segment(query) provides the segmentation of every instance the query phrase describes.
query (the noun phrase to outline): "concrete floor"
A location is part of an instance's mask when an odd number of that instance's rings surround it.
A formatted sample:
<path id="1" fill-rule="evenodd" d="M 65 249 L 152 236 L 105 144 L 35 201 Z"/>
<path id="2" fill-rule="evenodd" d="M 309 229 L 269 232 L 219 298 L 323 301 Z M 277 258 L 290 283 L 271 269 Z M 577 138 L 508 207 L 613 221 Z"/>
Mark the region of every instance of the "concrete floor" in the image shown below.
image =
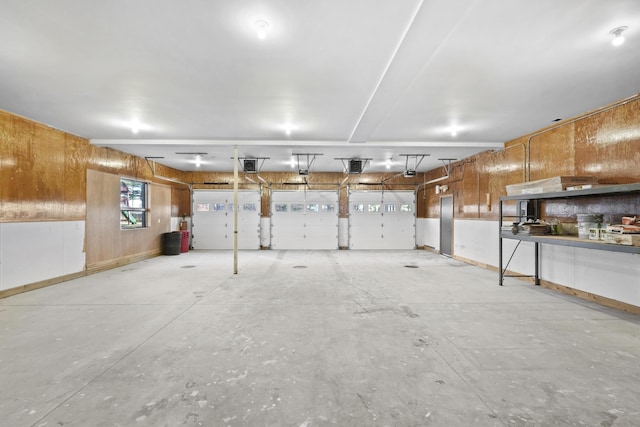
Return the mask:
<path id="1" fill-rule="evenodd" d="M 297 427 L 336 426 L 640 426 L 640 318 L 507 278 L 504 288 L 497 286 L 498 274 L 422 251 L 257 251 L 240 253 L 240 275 L 233 276 L 231 252 L 195 251 L 177 256 L 164 256 L 43 289 L 0 300 L 0 426 L 293 426 Z"/>

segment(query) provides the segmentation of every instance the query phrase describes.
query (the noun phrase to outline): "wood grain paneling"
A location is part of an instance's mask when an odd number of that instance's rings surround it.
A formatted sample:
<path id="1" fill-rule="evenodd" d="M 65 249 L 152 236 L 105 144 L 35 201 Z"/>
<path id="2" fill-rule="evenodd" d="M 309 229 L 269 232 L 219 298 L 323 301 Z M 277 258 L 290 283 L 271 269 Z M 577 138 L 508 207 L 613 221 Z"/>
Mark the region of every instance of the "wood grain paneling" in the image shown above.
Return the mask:
<path id="1" fill-rule="evenodd" d="M 13 126 L 12 116 L 8 113 L 0 110 L 0 221 L 4 220 L 6 213 L 11 211 L 9 197 L 9 192 L 12 185 L 11 178 L 16 165 L 16 161 L 13 155 L 13 148 L 16 138 Z"/>
<path id="2" fill-rule="evenodd" d="M 529 181 L 537 180 L 555 176 L 568 176 L 575 175 L 575 160 L 576 152 L 574 144 L 574 124 L 569 124 L 533 137 L 529 141 L 529 166 L 530 176 Z"/>
<path id="3" fill-rule="evenodd" d="M 89 170 L 87 174 L 87 216 L 86 220 L 87 248 L 87 269 L 99 268 L 106 263 L 116 262 L 120 259 L 148 253 L 159 252 L 161 247 L 160 237 L 162 233 L 170 231 L 171 198 L 171 187 L 157 184 L 149 183 L 149 208 L 148 227 L 143 229 L 125 230 L 120 230 L 120 175 L 111 174 L 99 171 Z"/>
<path id="4" fill-rule="evenodd" d="M 635 195 L 619 195 L 615 196 L 598 197 L 598 196 L 575 199 L 569 202 L 561 200 L 548 200 L 543 204 L 542 215 L 544 219 L 557 219 L 563 222 L 576 222 L 576 218 L 577 214 L 585 213 L 594 214 L 604 214 L 604 223 L 621 223 L 622 216 L 640 216 L 640 199 Z"/>
<path id="5" fill-rule="evenodd" d="M 2 183 L 3 203 L 2 218 L 6 220 L 47 220 L 63 218 L 64 194 L 64 133 L 16 116 L 3 116 L 3 120 L 9 120 L 11 124 L 4 128 L 11 136 L 3 140 L 3 178 Z"/>
<path id="6" fill-rule="evenodd" d="M 86 261 L 87 267 L 119 257 L 119 239 L 114 236 L 119 234 L 120 207 L 120 176 L 92 170 L 87 170 L 86 198 L 87 202 L 86 223 Z"/>
<path id="7" fill-rule="evenodd" d="M 425 186 L 425 192 L 422 198 L 425 202 L 425 209 L 418 211 L 419 217 L 437 218 L 440 214 L 440 198 L 444 196 L 453 195 L 454 205 L 454 214 L 456 218 L 485 218 L 497 216 L 497 203 L 499 196 L 504 194 L 504 182 L 512 180 L 522 182 L 523 177 L 525 149 L 521 144 L 516 144 L 497 152 L 484 152 L 472 157 L 451 164 L 449 179 L 434 182 Z M 446 176 L 446 171 L 443 167 L 427 172 L 426 177 L 427 182 Z M 445 185 L 449 187 L 446 193 L 436 194 L 435 187 Z M 487 195 L 490 202 L 487 206 Z"/>
<path id="8" fill-rule="evenodd" d="M 575 122 L 576 167 L 575 171 L 577 175 L 595 175 L 599 177 L 599 182 L 609 184 L 620 184 L 640 181 L 640 101 L 627 104 L 615 109 L 604 112 L 588 119 Z"/>
<path id="9" fill-rule="evenodd" d="M 92 146 L 87 140 L 12 114 L 4 111 L 0 112 L 0 221 L 84 220 L 86 213 L 86 178 L 88 169 L 96 170 L 161 183 L 167 182 L 156 178 L 144 159 L 107 148 Z M 176 200 L 171 202 L 181 211 L 189 211 L 190 201 L 180 192 L 175 192 Z M 181 172 L 159 164 L 159 172 L 166 177 L 179 180 L 184 177 Z M 175 183 L 176 188 L 188 188 Z"/>
<path id="10" fill-rule="evenodd" d="M 49 127 L 0 110 L 0 222 L 16 222 L 60 220 L 86 220 L 85 245 L 87 267 L 96 270 L 136 261 L 160 253 L 160 234 L 170 229 L 171 210 L 189 214 L 191 202 L 188 187 L 180 184 L 164 185 L 167 181 L 156 178 L 144 159 L 107 148 L 93 146 L 87 140 Z M 149 228 L 142 230 L 119 230 L 119 183 L 120 175 L 151 181 L 150 194 L 151 209 Z M 167 167 L 161 167 L 157 170 L 165 177 L 176 180 L 183 179 L 183 173 Z"/>
<path id="11" fill-rule="evenodd" d="M 69 134 L 65 134 L 64 183 L 64 218 L 71 220 L 81 220 L 85 218 L 86 214 L 86 168 L 89 152 L 89 145 L 86 140 Z"/>
<path id="12" fill-rule="evenodd" d="M 171 189 L 171 216 L 176 217 L 191 216 L 191 192 L 189 188 L 184 186 L 173 186 Z"/>
<path id="13" fill-rule="evenodd" d="M 465 160 L 464 172 L 460 183 L 454 174 L 447 180 L 436 183 L 448 185 L 454 196 L 454 215 L 458 218 L 472 218 L 477 211 L 477 216 L 484 219 L 497 219 L 499 197 L 506 194 L 506 185 L 558 176 L 595 175 L 602 184 L 616 184 L 640 182 L 640 99 L 636 97 L 588 113 L 584 115 L 516 139 L 506 143 L 504 150 L 488 153 L 482 153 Z M 626 213 L 639 214 L 635 201 L 621 197 L 609 200 L 601 198 L 569 203 L 561 200 L 546 202 L 543 214 L 551 218 L 572 219 L 577 212 L 609 212 L 616 216 Z M 426 187 L 425 209 L 418 212 L 432 218 L 439 217 L 439 196 L 435 195 L 435 183 Z M 427 172 L 426 179 L 430 180 L 443 175 L 442 168 Z M 515 215 L 515 204 L 505 204 L 505 215 Z M 456 162 L 453 170 L 463 162 Z M 487 193 L 489 198 L 491 204 L 487 206 Z"/>

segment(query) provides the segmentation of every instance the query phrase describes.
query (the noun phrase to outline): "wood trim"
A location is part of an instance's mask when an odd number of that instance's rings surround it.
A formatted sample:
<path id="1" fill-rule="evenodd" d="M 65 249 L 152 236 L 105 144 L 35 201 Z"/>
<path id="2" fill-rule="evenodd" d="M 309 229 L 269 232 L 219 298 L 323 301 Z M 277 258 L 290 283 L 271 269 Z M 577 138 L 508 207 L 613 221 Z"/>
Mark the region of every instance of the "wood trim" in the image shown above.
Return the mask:
<path id="1" fill-rule="evenodd" d="M 540 280 L 540 286 L 568 295 L 575 296 L 581 299 L 597 303 L 601 305 L 620 310 L 634 314 L 640 314 L 640 307 L 612 299 L 587 292 L 568 287 L 544 280 Z"/>
<path id="2" fill-rule="evenodd" d="M 87 266 L 87 272 L 91 274 L 116 268 L 126 265 L 141 261 L 155 257 L 161 255 L 161 249 L 155 249 L 153 250 L 129 256 L 121 257 L 102 262 L 100 262 Z"/>
<path id="3" fill-rule="evenodd" d="M 452 258 L 459 261 L 476 266 L 492 271 L 498 272 L 498 267 L 493 266 L 485 263 L 483 263 L 470 259 L 455 255 L 452 255 Z M 509 273 L 509 271 L 506 272 Z"/>
<path id="4" fill-rule="evenodd" d="M 540 286 L 568 295 L 574 296 L 587 301 L 595 302 L 601 305 L 627 312 L 634 314 L 640 314 L 640 307 L 612 299 L 576 289 L 541 279 L 540 282 Z M 498 273 L 498 268 L 487 264 L 474 261 L 463 257 L 453 256 L 454 259 Z M 517 279 L 521 280 L 530 284 L 534 283 L 534 277 L 514 277 Z M 518 274 L 515 272 L 507 270 L 504 274 Z"/>
<path id="5" fill-rule="evenodd" d="M 440 254 L 439 250 L 436 250 L 434 247 L 426 245 L 421 245 L 416 247 L 417 250 L 423 250 L 436 254 Z"/>
<path id="6" fill-rule="evenodd" d="M 57 277 L 16 287 L 0 291 L 0 299 L 30 291 L 50 286 L 71 280 L 86 276 L 87 274 L 85 270 L 80 272 L 74 273 L 67 275 Z"/>

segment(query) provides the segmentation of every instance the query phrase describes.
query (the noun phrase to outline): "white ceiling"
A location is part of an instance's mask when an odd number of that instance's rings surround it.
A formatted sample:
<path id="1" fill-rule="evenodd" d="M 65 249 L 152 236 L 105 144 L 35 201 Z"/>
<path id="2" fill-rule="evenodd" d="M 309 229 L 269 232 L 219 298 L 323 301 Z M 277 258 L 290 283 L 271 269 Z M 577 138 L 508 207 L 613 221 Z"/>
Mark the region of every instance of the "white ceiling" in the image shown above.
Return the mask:
<path id="1" fill-rule="evenodd" d="M 407 154 L 431 154 L 420 163 L 419 171 L 440 167 L 439 158 L 463 158 L 488 149 L 499 149 L 504 142 L 551 124 L 554 119 L 570 117 L 637 93 L 640 89 L 640 0 L 405 0 L 383 1 L 361 0 L 113 0 L 100 2 L 81 0 L 0 0 L 0 107 L 89 139 L 94 143 L 145 157 L 165 157 L 156 161 L 183 170 L 231 171 L 234 144 L 242 157 L 264 157 L 263 171 L 291 170 L 292 153 L 319 153 L 311 171 L 341 171 L 344 163 L 334 158 L 372 158 L 367 170 L 385 170 L 384 163 L 391 157 L 394 171 L 403 171 Z M 609 30 L 622 25 L 628 26 L 625 45 L 612 47 Z M 270 23 L 267 39 L 258 40 L 251 25 L 260 18 Z M 201 167 L 196 169 L 195 156 L 175 152 L 204 153 Z M 129 123 L 135 119 L 141 123 L 139 133 L 132 134 Z M 293 126 L 291 136 L 284 133 L 287 122 Z M 452 124 L 459 128 L 456 137 L 450 134 Z"/>

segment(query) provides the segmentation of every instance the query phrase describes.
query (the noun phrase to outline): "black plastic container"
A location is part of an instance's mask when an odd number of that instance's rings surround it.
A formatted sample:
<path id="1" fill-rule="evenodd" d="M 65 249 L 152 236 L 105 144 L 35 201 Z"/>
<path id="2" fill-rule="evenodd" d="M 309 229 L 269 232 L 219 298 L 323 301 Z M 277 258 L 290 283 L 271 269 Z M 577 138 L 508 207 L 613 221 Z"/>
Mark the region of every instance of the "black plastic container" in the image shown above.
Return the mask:
<path id="1" fill-rule="evenodd" d="M 171 232 L 167 233 L 163 233 L 161 237 L 162 247 L 162 255 L 179 255 L 181 250 L 182 232 L 174 233 Z"/>

